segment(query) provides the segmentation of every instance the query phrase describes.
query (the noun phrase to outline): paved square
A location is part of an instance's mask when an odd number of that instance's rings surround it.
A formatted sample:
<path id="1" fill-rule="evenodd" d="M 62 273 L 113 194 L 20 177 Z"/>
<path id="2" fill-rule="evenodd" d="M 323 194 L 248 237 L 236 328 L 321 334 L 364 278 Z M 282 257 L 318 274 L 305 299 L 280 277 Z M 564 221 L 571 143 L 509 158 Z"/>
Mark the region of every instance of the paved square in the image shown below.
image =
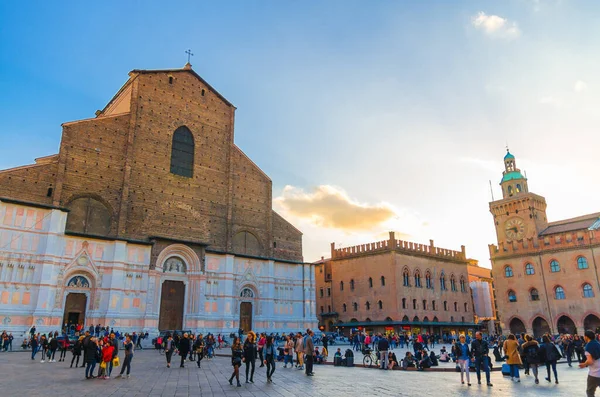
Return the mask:
<path id="1" fill-rule="evenodd" d="M 473 387 L 461 386 L 459 373 L 387 371 L 361 368 L 343 368 L 327 365 L 315 366 L 316 377 L 306 377 L 303 372 L 295 369 L 283 369 L 279 362 L 274 377 L 274 384 L 266 384 L 265 369 L 257 366 L 253 384 L 245 384 L 242 370 L 242 388 L 230 386 L 227 380 L 231 373 L 230 358 L 222 357 L 203 361 L 202 369 L 198 369 L 194 363 L 189 362 L 184 369 L 178 368 L 178 360 L 173 359 L 173 369 L 166 368 L 165 357 L 152 350 L 136 351 L 132 364 L 132 374 L 131 379 L 85 380 L 83 368 L 69 368 L 71 353 L 65 363 L 40 363 L 39 358 L 32 362 L 29 352 L 0 353 L 0 372 L 2 379 L 0 395 L 9 397 L 22 395 L 35 396 L 186 396 L 414 396 L 584 396 L 587 371 L 559 364 L 559 385 L 549 384 L 541 378 L 541 385 L 535 385 L 532 376 L 522 376 L 522 384 L 513 383 L 498 372 L 492 372 L 493 388 L 476 385 L 475 373 L 472 379 Z"/>

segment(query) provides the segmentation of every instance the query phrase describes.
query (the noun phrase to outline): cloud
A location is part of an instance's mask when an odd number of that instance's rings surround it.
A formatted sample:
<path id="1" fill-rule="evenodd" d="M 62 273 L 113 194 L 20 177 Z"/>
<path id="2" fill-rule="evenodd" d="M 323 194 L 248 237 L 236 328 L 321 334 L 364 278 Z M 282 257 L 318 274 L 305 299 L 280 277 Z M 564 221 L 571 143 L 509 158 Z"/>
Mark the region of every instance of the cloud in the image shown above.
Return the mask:
<path id="1" fill-rule="evenodd" d="M 555 97 L 551 96 L 544 96 L 540 98 L 539 103 L 543 105 L 547 105 L 556 107 L 557 108 L 562 107 L 563 103 L 561 100 Z"/>
<path id="2" fill-rule="evenodd" d="M 587 90 L 588 86 L 586 85 L 588 84 L 581 80 L 577 80 L 575 83 L 573 88 L 575 92 L 579 93 Z"/>
<path id="3" fill-rule="evenodd" d="M 398 216 L 396 211 L 389 205 L 384 203 L 374 204 L 364 204 L 352 199 L 341 189 L 327 185 L 321 185 L 308 193 L 301 189 L 290 186 L 285 187 L 281 196 L 274 200 L 276 205 L 284 209 L 287 213 L 299 218 L 308 219 L 314 225 L 326 228 L 335 228 L 355 231 L 360 230 L 368 230 L 381 225 L 387 221 Z"/>
<path id="4" fill-rule="evenodd" d="M 476 29 L 481 30 L 490 37 L 495 38 L 514 39 L 520 36 L 521 32 L 516 22 L 510 22 L 505 18 L 495 15 L 488 15 L 483 12 L 479 12 L 476 16 L 472 17 L 472 24 Z"/>
<path id="5" fill-rule="evenodd" d="M 480 168 L 493 172 L 498 172 L 502 170 L 503 166 L 502 161 L 486 160 L 477 158 L 469 157 L 461 157 L 459 160 L 462 162 L 476 165 Z"/>

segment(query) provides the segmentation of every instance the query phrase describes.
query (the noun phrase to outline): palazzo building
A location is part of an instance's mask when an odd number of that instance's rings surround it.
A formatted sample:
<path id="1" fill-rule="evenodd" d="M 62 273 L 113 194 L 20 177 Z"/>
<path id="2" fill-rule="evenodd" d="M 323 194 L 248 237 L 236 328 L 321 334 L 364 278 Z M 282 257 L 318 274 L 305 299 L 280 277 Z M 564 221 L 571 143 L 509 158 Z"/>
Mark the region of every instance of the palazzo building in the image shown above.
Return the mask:
<path id="1" fill-rule="evenodd" d="M 316 326 L 314 266 L 303 262 L 301 232 L 272 210 L 272 180 L 234 144 L 234 106 L 187 65 L 183 69 L 130 71 L 127 82 L 94 118 L 64 123 L 58 154 L 36 159 L 35 164 L 0 171 L 0 319 L 2 328 L 13 332 L 23 331 L 34 325 L 43 332 L 59 329 L 63 323 L 102 324 L 124 331 L 189 329 L 202 332 L 227 333 L 241 329 L 283 332 Z"/>
<path id="2" fill-rule="evenodd" d="M 375 332 L 418 333 L 428 332 L 439 335 L 464 332 L 474 328 L 472 300 L 468 281 L 467 260 L 464 245 L 460 252 L 436 247 L 431 239 L 429 245 L 397 240 L 393 231 L 387 240 L 344 248 L 337 248 L 331 243 L 331 258 L 316 262 L 317 309 L 321 326 L 328 331 L 340 330 L 347 334 L 353 329 L 364 329 Z"/>
<path id="3" fill-rule="evenodd" d="M 546 212 L 546 201 L 542 196 L 529 192 L 527 179 L 516 166 L 516 158 L 508 151 L 503 161 L 505 168 L 501 182 L 503 198 L 490 203 L 490 210 L 493 216 L 498 244 L 489 246 L 498 309 L 503 333 L 514 333 L 527 332 L 539 337 L 544 333 L 583 333 L 584 329 L 600 330 L 600 285 L 597 265 L 600 261 L 600 212 L 548 223 Z"/>
<path id="4" fill-rule="evenodd" d="M 471 290 L 476 323 L 485 326 L 482 330 L 494 335 L 500 333 L 496 321 L 498 317 L 496 303 L 495 291 L 491 269 L 479 266 L 478 260 L 470 260 L 468 267 L 468 277 Z"/>

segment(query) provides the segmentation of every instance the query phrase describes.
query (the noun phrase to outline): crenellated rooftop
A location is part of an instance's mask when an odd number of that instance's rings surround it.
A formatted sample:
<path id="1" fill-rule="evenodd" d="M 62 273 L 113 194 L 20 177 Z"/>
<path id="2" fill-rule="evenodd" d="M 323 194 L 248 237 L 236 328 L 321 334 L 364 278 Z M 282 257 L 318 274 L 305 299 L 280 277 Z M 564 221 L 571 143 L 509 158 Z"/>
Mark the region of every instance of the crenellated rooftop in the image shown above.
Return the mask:
<path id="1" fill-rule="evenodd" d="M 467 262 L 465 246 L 461 246 L 461 251 L 450 250 L 444 248 L 436 247 L 433 240 L 430 240 L 430 245 L 422 244 L 395 239 L 395 232 L 389 232 L 390 237 L 389 240 L 385 240 L 342 248 L 335 248 L 335 243 L 331 243 L 331 257 L 333 260 L 338 259 L 355 257 L 393 251 L 403 253 L 407 253 L 413 255 L 426 256 L 446 260 L 450 260 L 463 262 Z"/>
<path id="2" fill-rule="evenodd" d="M 531 238 L 505 243 L 501 242 L 497 247 L 494 243 L 489 245 L 489 251 L 492 259 L 499 257 L 517 255 L 524 255 L 536 253 L 540 251 L 546 251 L 561 250 L 587 246 L 592 245 L 600 245 L 600 239 L 595 229 L 575 232 L 559 233 L 547 236 L 542 236 L 535 238 Z"/>

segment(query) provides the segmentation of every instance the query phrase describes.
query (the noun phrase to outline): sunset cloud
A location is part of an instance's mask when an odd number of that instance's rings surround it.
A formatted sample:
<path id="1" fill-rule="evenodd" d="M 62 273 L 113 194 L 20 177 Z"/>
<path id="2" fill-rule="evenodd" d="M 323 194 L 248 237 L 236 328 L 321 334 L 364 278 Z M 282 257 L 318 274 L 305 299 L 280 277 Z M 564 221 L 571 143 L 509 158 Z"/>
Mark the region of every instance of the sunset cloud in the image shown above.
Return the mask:
<path id="1" fill-rule="evenodd" d="M 310 220 L 314 224 L 321 227 L 342 229 L 355 231 L 371 229 L 397 216 L 396 211 L 389 205 L 384 203 L 372 204 L 361 203 L 352 199 L 341 189 L 327 185 L 320 185 L 309 192 L 290 186 L 285 187 L 280 197 L 275 199 L 275 204 L 281 207 L 288 213 L 296 217 Z"/>

